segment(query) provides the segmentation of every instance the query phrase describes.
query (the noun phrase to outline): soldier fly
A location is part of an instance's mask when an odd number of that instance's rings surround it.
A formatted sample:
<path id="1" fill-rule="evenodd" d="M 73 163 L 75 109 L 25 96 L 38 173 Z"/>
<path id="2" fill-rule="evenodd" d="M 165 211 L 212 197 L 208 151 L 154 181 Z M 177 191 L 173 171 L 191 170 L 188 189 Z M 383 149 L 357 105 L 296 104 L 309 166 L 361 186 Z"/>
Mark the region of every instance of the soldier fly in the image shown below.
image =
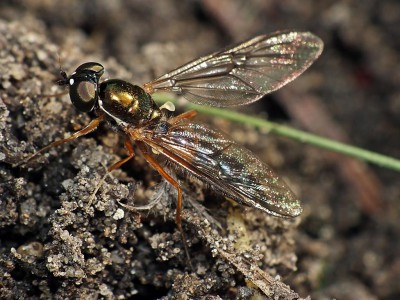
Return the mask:
<path id="1" fill-rule="evenodd" d="M 274 216 L 291 217 L 299 215 L 302 210 L 298 199 L 283 181 L 264 163 L 252 153 L 221 132 L 202 123 L 197 123 L 192 120 L 197 114 L 194 110 L 170 118 L 153 100 L 151 94 L 159 91 L 174 92 L 197 104 L 225 107 L 247 104 L 256 101 L 265 95 L 280 88 L 304 72 L 321 54 L 324 43 L 316 36 L 308 32 L 277 32 L 272 34 L 258 36 L 225 50 L 208 55 L 192 61 L 140 87 L 119 79 L 100 80 L 104 72 L 104 67 L 98 62 L 88 62 L 81 65 L 69 76 L 61 70 L 62 79 L 57 82 L 62 86 L 68 86 L 71 103 L 81 112 L 94 112 L 96 116 L 85 128 L 76 132 L 68 138 L 56 141 L 32 155 L 26 162 L 51 148 L 73 140 L 94 131 L 102 121 L 108 122 L 124 136 L 128 156 L 109 167 L 108 172 L 118 168 L 134 157 L 133 143 L 135 143 L 147 162 L 167 181 L 177 190 L 176 223 L 181 232 L 182 191 L 180 183 L 166 172 L 155 156 L 163 156 L 179 171 L 184 171 L 207 184 L 223 195 L 240 203 L 257 208 Z"/>

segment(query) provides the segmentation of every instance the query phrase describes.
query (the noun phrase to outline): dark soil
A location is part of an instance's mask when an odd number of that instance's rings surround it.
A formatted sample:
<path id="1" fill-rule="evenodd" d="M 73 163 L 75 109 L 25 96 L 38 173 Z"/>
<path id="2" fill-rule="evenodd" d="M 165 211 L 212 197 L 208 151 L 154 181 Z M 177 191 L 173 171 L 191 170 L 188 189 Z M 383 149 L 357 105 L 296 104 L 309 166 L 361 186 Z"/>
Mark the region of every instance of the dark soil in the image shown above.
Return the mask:
<path id="1" fill-rule="evenodd" d="M 177 1 L 48 1 L 27 0 L 0 2 L 0 299 L 114 299 L 264 299 L 296 299 L 309 296 L 314 299 L 400 299 L 400 222 L 400 175 L 393 171 L 370 165 L 279 137 L 258 132 L 251 128 L 204 116 L 198 118 L 231 134 L 237 140 L 251 149 L 287 180 L 302 202 L 304 212 L 299 218 L 288 220 L 272 217 L 254 209 L 236 206 L 190 178 L 180 177 L 185 192 L 184 199 L 183 226 L 188 239 L 192 268 L 188 264 L 180 234 L 174 223 L 176 192 L 155 173 L 140 155 L 105 179 L 100 187 L 106 168 L 126 155 L 122 139 L 106 125 L 89 135 L 54 149 L 23 166 L 13 167 L 19 161 L 53 141 L 64 137 L 88 124 L 93 115 L 78 113 L 71 104 L 68 96 L 46 97 L 63 91 L 54 84 L 61 66 L 69 75 L 80 63 L 96 60 L 104 65 L 110 78 L 119 78 L 142 84 L 194 58 L 255 35 L 285 29 L 308 30 L 321 37 L 325 44 L 324 53 L 307 72 L 279 92 L 241 110 L 346 142 L 394 157 L 400 158 L 400 3 L 394 1 Z M 152 209 L 140 210 L 133 207 L 154 203 Z"/>

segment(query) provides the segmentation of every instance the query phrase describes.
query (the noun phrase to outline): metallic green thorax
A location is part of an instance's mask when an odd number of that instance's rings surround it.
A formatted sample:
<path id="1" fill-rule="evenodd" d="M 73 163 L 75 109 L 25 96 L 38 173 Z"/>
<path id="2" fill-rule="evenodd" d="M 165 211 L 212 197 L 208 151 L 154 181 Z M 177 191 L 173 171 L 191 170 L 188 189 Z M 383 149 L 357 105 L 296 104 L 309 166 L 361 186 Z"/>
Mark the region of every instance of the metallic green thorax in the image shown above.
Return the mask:
<path id="1" fill-rule="evenodd" d="M 161 111 L 149 94 L 140 87 L 119 79 L 104 80 L 100 85 L 99 94 L 100 103 L 100 108 L 106 112 L 107 114 L 120 121 L 134 125 L 138 124 L 142 124 L 152 120 L 158 119 L 161 115 Z"/>

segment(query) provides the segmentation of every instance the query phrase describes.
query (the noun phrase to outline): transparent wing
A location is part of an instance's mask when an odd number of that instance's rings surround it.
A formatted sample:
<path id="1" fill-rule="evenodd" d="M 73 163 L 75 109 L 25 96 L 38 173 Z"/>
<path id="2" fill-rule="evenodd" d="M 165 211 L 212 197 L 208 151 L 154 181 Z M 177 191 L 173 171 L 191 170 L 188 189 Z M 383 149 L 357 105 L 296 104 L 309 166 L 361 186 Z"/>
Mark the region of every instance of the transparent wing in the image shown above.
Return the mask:
<path id="1" fill-rule="evenodd" d="M 293 80 L 308 68 L 318 57 L 322 53 L 323 43 L 320 38 L 308 32 L 278 32 L 268 35 L 261 35 L 228 49 L 200 58 L 178 68 L 145 85 L 144 88 L 150 93 L 158 91 L 176 92 L 192 102 L 199 104 L 205 104 L 219 107 L 241 105 L 256 101 L 264 95 L 276 90 Z"/>
<path id="2" fill-rule="evenodd" d="M 208 183 L 214 189 L 234 200 L 262 210 L 270 214 L 278 216 L 294 217 L 301 213 L 301 208 L 298 199 L 283 181 L 267 165 L 262 162 L 251 152 L 238 144 L 222 133 L 208 127 L 203 124 L 182 122 L 170 127 L 167 133 L 157 133 L 157 131 L 151 131 L 152 137 L 143 141 L 164 155 L 177 166 L 193 175 L 202 181 Z"/>

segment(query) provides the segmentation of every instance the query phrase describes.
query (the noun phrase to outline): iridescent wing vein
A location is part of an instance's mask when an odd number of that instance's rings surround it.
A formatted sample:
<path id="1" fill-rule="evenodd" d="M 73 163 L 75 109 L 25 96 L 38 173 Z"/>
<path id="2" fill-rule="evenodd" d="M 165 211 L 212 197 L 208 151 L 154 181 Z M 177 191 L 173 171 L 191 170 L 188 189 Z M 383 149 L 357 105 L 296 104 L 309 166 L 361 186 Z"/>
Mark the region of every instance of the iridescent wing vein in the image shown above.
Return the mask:
<path id="1" fill-rule="evenodd" d="M 236 201 L 262 210 L 276 216 L 293 217 L 301 214 L 301 207 L 297 198 L 284 182 L 266 164 L 261 161 L 250 151 L 241 146 L 224 134 L 203 124 L 183 121 L 170 127 L 167 133 L 152 132 L 152 139 L 143 139 L 149 146 L 156 149 L 181 169 L 185 170 L 200 180 L 209 184 L 216 190 Z"/>
<path id="2" fill-rule="evenodd" d="M 151 82 L 144 85 L 145 89 L 150 93 L 158 91 L 175 92 L 182 95 L 190 101 L 199 104 L 203 104 L 221 107 L 241 105 L 254 102 L 266 94 L 275 91 L 294 79 L 310 66 L 321 53 L 323 48 L 323 42 L 316 36 L 308 32 L 278 32 L 267 35 L 261 35 L 228 49 L 197 59 L 170 72 Z"/>

